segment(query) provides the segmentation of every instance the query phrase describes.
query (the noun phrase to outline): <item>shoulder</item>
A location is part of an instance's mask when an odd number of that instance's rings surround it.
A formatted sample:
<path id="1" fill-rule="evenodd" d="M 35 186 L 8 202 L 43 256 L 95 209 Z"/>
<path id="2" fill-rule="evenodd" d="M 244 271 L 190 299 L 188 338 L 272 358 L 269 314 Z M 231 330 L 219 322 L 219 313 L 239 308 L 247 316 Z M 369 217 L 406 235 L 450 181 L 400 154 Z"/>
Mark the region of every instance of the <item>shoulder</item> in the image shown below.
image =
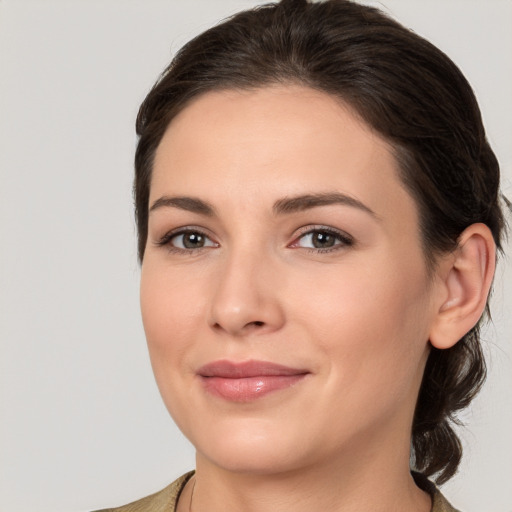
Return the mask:
<path id="1" fill-rule="evenodd" d="M 452 506 L 436 486 L 436 485 L 429 480 L 423 475 L 415 472 L 413 472 L 413 476 L 416 483 L 420 488 L 427 492 L 431 496 L 432 500 L 432 507 L 431 512 L 460 512 Z"/>
<path id="2" fill-rule="evenodd" d="M 432 512 L 460 512 L 452 506 L 441 493 L 436 487 L 436 491 L 433 495 L 433 501 Z"/>
<path id="3" fill-rule="evenodd" d="M 160 491 L 133 502 L 120 507 L 104 509 L 95 512 L 174 512 L 180 494 L 186 483 L 194 473 L 193 471 L 182 476 Z"/>

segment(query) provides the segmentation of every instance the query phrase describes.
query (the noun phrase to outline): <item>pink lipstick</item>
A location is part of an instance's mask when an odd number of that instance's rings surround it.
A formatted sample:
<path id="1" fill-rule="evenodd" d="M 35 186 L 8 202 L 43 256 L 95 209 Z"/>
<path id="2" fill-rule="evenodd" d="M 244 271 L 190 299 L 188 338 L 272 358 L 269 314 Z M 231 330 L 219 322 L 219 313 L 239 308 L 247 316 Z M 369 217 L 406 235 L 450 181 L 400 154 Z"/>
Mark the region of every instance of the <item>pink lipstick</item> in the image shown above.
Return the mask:
<path id="1" fill-rule="evenodd" d="M 219 360 L 205 365 L 199 369 L 197 373 L 201 379 L 206 390 L 212 394 L 230 401 L 241 402 L 249 402 L 273 392 L 291 387 L 310 373 L 306 370 L 288 367 L 269 362 L 252 360 L 244 362 L 233 362 L 225 360 Z"/>

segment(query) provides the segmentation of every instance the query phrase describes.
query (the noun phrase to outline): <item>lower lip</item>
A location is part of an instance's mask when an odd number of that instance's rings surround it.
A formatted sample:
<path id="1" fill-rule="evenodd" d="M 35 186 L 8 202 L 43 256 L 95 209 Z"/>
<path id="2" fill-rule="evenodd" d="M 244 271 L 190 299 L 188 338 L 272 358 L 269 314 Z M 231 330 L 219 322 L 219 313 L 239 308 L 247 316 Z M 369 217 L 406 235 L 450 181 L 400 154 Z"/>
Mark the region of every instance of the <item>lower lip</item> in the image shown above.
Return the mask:
<path id="1" fill-rule="evenodd" d="M 210 377 L 202 377 L 202 379 L 205 389 L 212 394 L 230 401 L 239 402 L 250 402 L 274 392 L 288 388 L 296 384 L 304 378 L 307 374 L 298 374 L 296 375 L 285 375 L 263 376 L 240 378 Z"/>

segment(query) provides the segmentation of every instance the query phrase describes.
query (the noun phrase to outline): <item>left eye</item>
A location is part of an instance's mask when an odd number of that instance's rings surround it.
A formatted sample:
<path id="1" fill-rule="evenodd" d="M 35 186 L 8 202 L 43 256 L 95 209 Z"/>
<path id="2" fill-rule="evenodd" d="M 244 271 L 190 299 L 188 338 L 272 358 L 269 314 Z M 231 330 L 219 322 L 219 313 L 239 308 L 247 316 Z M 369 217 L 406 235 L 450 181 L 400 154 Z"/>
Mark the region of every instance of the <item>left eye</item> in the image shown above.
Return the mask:
<path id="1" fill-rule="evenodd" d="M 201 232 L 193 231 L 188 231 L 186 232 L 178 233 L 172 236 L 169 241 L 169 244 L 174 247 L 180 249 L 199 249 L 205 247 L 215 247 L 216 245 L 214 242 Z"/>
<path id="2" fill-rule="evenodd" d="M 344 235 L 333 231 L 322 229 L 313 230 L 306 233 L 299 237 L 293 245 L 295 247 L 300 247 L 318 249 L 330 249 L 336 246 L 348 245 L 352 245 L 353 241 L 348 235 Z"/>

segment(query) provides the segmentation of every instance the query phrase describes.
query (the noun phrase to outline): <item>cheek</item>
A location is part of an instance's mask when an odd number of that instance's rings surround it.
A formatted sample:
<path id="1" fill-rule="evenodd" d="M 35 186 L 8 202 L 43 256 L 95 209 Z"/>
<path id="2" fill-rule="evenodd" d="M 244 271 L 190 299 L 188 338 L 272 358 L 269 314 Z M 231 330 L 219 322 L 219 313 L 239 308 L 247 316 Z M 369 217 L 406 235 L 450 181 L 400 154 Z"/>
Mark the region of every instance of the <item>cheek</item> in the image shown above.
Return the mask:
<path id="1" fill-rule="evenodd" d="M 416 370 L 415 362 L 420 361 L 427 344 L 429 319 L 428 293 L 423 268 L 418 262 L 409 263 L 402 261 L 398 264 L 387 258 L 381 261 L 374 260 L 366 265 L 360 259 L 357 263 L 328 268 L 301 280 L 301 290 L 296 290 L 294 316 L 313 336 L 318 346 L 330 360 L 332 371 L 348 381 L 380 379 L 399 373 L 405 375 Z M 412 365 L 403 363 L 408 360 Z"/>
<path id="2" fill-rule="evenodd" d="M 187 279 L 187 272 L 171 272 L 167 269 L 154 266 L 144 263 L 141 276 L 140 299 L 143 324 L 153 367 L 156 375 L 160 367 L 165 367 L 169 364 L 175 366 L 181 359 L 187 346 L 193 339 L 200 320 L 204 321 L 205 313 L 204 296 L 196 279 Z"/>
<path id="3" fill-rule="evenodd" d="M 188 405 L 187 398 L 191 380 L 194 376 L 189 360 L 190 350 L 200 337 L 198 330 L 204 324 L 206 311 L 204 303 L 205 294 L 200 283 L 190 278 L 186 271 L 173 271 L 163 265 L 158 266 L 145 261 L 143 265 L 141 276 L 140 296 L 142 317 L 153 372 L 162 398 L 169 412 L 181 430 L 188 431 Z"/>
<path id="4" fill-rule="evenodd" d="M 309 296 L 310 316 L 316 322 L 310 324 L 310 331 L 315 336 L 317 347 L 322 350 L 325 363 L 327 393 L 323 407 L 332 412 L 333 421 L 345 425 L 349 416 L 357 423 L 357 430 L 362 425 L 379 427 L 384 419 L 390 419 L 413 409 L 423 372 L 427 347 L 426 328 L 426 306 L 424 289 L 420 282 L 414 283 L 413 274 L 394 275 L 393 278 L 378 275 L 361 277 L 365 274 L 347 273 L 341 285 L 332 286 L 329 293 L 325 290 L 315 296 Z"/>

